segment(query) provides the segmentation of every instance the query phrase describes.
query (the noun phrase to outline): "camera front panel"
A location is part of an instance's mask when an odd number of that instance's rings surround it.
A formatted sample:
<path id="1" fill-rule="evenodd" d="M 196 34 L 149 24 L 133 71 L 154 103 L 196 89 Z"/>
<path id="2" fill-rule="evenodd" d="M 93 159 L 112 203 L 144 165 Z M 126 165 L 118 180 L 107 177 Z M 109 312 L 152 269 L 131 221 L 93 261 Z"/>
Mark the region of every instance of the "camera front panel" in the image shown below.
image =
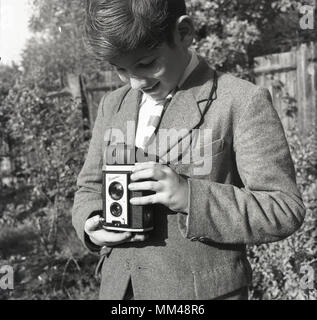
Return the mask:
<path id="1" fill-rule="evenodd" d="M 129 205 L 128 192 L 128 176 L 129 172 L 123 171 L 112 171 L 108 172 L 106 171 L 104 175 L 104 186 L 105 190 L 104 195 L 105 221 L 106 225 L 110 226 L 119 227 L 129 227 L 129 220 L 128 209 Z"/>

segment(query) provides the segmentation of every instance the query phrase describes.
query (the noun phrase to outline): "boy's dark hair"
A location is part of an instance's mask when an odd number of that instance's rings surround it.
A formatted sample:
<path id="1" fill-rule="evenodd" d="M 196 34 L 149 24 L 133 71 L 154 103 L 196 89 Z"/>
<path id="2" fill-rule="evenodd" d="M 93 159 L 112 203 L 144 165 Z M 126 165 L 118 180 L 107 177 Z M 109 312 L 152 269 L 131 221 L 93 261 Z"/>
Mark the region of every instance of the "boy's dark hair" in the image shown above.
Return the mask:
<path id="1" fill-rule="evenodd" d="M 145 48 L 152 49 L 166 41 L 169 45 L 173 44 L 173 28 L 178 17 L 186 14 L 186 9 L 185 0 L 87 0 L 86 15 L 86 40 L 98 60 L 102 61 L 106 61 L 119 54 L 123 54 L 139 48 Z"/>

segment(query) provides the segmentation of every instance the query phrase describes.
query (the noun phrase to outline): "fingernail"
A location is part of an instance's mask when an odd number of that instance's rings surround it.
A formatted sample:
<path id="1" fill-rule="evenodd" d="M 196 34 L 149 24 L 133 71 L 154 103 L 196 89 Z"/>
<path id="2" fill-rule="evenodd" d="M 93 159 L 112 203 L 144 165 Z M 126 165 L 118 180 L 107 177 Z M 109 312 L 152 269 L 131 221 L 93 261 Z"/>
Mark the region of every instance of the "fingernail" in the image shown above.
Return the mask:
<path id="1" fill-rule="evenodd" d="M 134 180 L 135 176 L 133 173 L 130 177 L 133 181 Z"/>

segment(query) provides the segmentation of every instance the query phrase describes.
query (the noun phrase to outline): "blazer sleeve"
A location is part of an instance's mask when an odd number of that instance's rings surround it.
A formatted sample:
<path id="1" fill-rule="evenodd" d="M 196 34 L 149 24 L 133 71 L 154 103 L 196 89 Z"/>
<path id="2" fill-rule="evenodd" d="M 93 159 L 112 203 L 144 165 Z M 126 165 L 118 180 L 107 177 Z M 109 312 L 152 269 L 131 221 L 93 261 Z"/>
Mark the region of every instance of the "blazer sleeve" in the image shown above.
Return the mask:
<path id="1" fill-rule="evenodd" d="M 279 117 L 273 106 L 269 90 L 260 87 L 255 93 L 238 121 L 233 137 L 233 147 L 236 160 L 237 169 L 243 184 L 242 188 L 228 184 L 223 184 L 193 177 L 189 177 L 190 195 L 190 206 L 188 215 L 179 215 L 179 226 L 184 236 L 192 240 L 211 241 L 219 243 L 246 244 L 257 244 L 271 242 L 283 239 L 297 230 L 302 224 L 305 214 L 305 208 L 296 184 L 295 172 L 288 145 Z"/>
<path id="2" fill-rule="evenodd" d="M 103 109 L 105 98 L 104 96 L 99 106 L 97 115 L 92 133 L 92 136 L 85 162 L 79 175 L 77 181 L 78 190 L 75 194 L 72 215 L 72 222 L 79 238 L 90 252 L 98 252 L 101 248 L 92 243 L 84 231 L 84 226 L 87 219 L 91 216 L 100 213 L 102 210 L 102 198 L 101 194 L 102 186 L 102 177 L 103 155 L 102 146 L 105 127 L 104 125 L 105 121 Z"/>

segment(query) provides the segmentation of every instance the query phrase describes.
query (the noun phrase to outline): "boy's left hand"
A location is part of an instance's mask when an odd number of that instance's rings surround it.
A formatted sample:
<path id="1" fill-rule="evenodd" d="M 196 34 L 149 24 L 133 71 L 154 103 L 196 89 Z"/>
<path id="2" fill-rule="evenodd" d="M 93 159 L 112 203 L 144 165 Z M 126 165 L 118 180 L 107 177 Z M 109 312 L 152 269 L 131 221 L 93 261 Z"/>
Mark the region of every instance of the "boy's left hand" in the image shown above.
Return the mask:
<path id="1" fill-rule="evenodd" d="M 160 203 L 174 211 L 183 212 L 187 213 L 188 199 L 188 195 L 189 189 L 187 179 L 179 175 L 172 169 L 166 165 L 154 162 L 147 162 L 143 163 L 136 163 L 131 178 L 132 182 L 128 186 L 131 191 L 152 191 L 157 193 L 148 196 L 138 197 L 130 199 L 130 203 L 134 205 L 143 205 Z M 146 181 L 135 182 L 139 180 L 144 180 Z"/>

